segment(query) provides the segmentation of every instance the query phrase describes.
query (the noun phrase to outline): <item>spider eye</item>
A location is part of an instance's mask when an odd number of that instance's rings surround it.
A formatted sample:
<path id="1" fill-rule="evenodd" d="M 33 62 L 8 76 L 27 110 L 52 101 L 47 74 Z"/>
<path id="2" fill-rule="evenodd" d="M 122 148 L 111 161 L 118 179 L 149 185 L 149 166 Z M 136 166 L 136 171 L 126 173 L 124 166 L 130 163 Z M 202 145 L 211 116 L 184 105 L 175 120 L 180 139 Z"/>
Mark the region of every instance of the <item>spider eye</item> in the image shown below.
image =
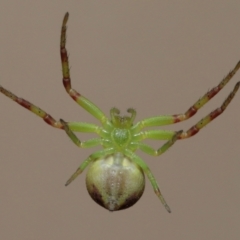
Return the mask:
<path id="1" fill-rule="evenodd" d="M 107 157 L 103 159 L 99 159 L 95 161 L 90 165 L 86 178 L 86 183 L 88 191 L 93 200 L 103 207 L 111 211 L 122 210 L 130 207 L 136 203 L 139 200 L 143 193 L 145 185 L 145 179 L 144 175 L 142 171 L 137 165 L 127 158 L 120 153 L 116 153 Z"/>

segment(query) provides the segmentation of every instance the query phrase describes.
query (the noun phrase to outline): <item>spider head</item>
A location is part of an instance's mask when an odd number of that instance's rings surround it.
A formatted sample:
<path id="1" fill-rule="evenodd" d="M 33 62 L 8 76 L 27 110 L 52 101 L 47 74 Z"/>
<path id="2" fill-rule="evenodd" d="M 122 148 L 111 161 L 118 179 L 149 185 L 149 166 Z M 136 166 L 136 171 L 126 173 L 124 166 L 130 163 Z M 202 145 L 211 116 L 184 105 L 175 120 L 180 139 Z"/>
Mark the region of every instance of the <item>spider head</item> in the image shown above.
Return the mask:
<path id="1" fill-rule="evenodd" d="M 135 110 L 131 108 L 127 109 L 127 112 L 131 114 L 130 116 L 120 116 L 120 110 L 116 108 L 112 108 L 110 111 L 111 119 L 111 121 L 114 126 L 114 127 L 122 129 L 127 129 L 131 127 L 132 126 L 136 116 L 136 112 Z"/>

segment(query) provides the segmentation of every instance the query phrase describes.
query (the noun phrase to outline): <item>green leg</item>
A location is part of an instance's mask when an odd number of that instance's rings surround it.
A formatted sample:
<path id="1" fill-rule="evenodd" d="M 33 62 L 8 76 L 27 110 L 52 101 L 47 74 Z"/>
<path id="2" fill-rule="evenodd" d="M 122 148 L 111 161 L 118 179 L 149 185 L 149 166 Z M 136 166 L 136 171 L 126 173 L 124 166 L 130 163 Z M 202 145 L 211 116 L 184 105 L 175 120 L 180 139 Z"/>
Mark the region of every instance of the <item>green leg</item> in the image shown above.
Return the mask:
<path id="1" fill-rule="evenodd" d="M 112 148 L 108 148 L 110 149 L 105 149 L 92 154 L 85 160 L 83 161 L 79 167 L 75 172 L 69 179 L 66 183 L 65 186 L 67 186 L 80 174 L 84 171 L 84 170 L 89 164 L 90 163 L 94 160 L 105 157 L 105 156 L 113 153 L 114 151 L 114 149 Z"/>
<path id="2" fill-rule="evenodd" d="M 56 121 L 53 117 L 46 112 L 40 108 L 29 102 L 23 99 L 18 97 L 14 94 L 7 90 L 1 86 L 0 87 L 0 92 L 14 101 L 23 107 L 27 109 L 41 118 L 48 124 L 56 128 L 63 129 L 63 127 L 60 121 Z"/>
<path id="3" fill-rule="evenodd" d="M 14 101 L 23 107 L 27 109 L 41 118 L 47 123 L 53 127 L 61 129 L 63 129 L 63 125 L 60 121 L 56 121 L 52 116 L 40 108 L 31 103 L 26 100 L 19 97 L 7 90 L 1 86 L 0 87 L 0 92 Z M 68 124 L 69 128 L 73 131 L 82 132 L 95 133 L 100 134 L 102 128 L 96 125 L 92 124 L 85 123 L 79 122 L 68 122 Z"/>
<path id="4" fill-rule="evenodd" d="M 142 128 L 147 127 L 157 126 L 168 125 L 180 122 L 186 120 L 190 118 L 197 113 L 197 111 L 201 108 L 208 102 L 218 93 L 224 88 L 224 87 L 232 78 L 239 69 L 240 67 L 240 61 L 239 61 L 233 70 L 229 72 L 227 76 L 219 83 L 219 85 L 213 88 L 209 91 L 201 98 L 187 110 L 184 114 L 166 115 L 154 117 L 142 120 L 134 126 L 134 129 L 136 129 L 136 131 L 140 131 Z M 238 82 L 235 87 L 236 89 L 236 86 L 240 84 Z"/>
<path id="5" fill-rule="evenodd" d="M 137 141 L 141 141 L 146 139 L 163 140 L 168 140 L 172 138 L 175 133 L 176 135 L 176 131 L 166 130 L 149 130 L 147 131 L 143 131 L 139 133 L 134 134 L 132 142 L 133 140 L 133 142 Z"/>
<path id="6" fill-rule="evenodd" d="M 193 126 L 188 130 L 182 133 L 179 137 L 179 139 L 183 139 L 188 138 L 195 135 L 196 134 L 205 126 L 221 114 L 223 113 L 234 97 L 240 86 L 240 82 L 238 82 L 235 86 L 233 90 L 229 95 L 227 98 L 220 107 L 213 111 L 205 117 L 198 122 L 198 123 Z"/>
<path id="7" fill-rule="evenodd" d="M 112 129 L 112 126 L 110 122 L 108 120 L 107 124 L 105 125 L 104 124 L 104 128 L 96 125 L 94 124 L 79 122 L 67 122 L 68 127 L 74 132 L 80 132 L 91 133 L 95 133 L 97 134 L 104 139 L 107 138 L 109 138 L 109 133 Z M 107 125 L 108 123 L 109 125 L 109 129 Z"/>
<path id="8" fill-rule="evenodd" d="M 101 123 L 105 123 L 107 120 L 107 118 L 103 112 L 96 106 L 90 101 L 73 89 L 72 90 L 71 84 L 70 71 L 69 66 L 68 55 L 66 47 L 66 29 L 67 29 L 66 25 L 68 20 L 69 15 L 70 14 L 66 13 L 63 20 L 61 32 L 60 48 L 61 60 L 62 64 L 63 84 L 67 92 L 72 98 L 75 101 L 82 107 L 101 122 Z"/>
<path id="9" fill-rule="evenodd" d="M 230 103 L 239 89 L 240 85 L 240 82 L 237 82 L 233 90 L 228 96 L 221 106 L 213 111 L 188 130 L 183 132 L 179 135 L 178 139 L 183 139 L 188 138 L 195 135 L 196 134 L 205 126 L 221 114 L 223 113 Z M 134 141 L 140 141 L 146 139 L 167 140 L 171 138 L 175 133 L 174 131 L 164 130 L 149 130 L 147 131 L 143 131 L 139 133 L 134 134 L 133 142 Z M 150 147 L 144 146 L 143 145 L 141 149 L 145 152 L 152 152 L 151 155 L 154 155 L 152 150 L 148 149 L 146 149 Z M 162 116 L 162 119 L 166 119 L 170 117 L 171 116 Z"/>
<path id="10" fill-rule="evenodd" d="M 80 132 L 91 133 L 95 133 L 100 134 L 102 128 L 96 125 L 88 123 L 78 122 L 67 122 L 67 126 L 74 132 Z"/>
<path id="11" fill-rule="evenodd" d="M 170 207 L 167 204 L 159 188 L 155 178 L 147 165 L 144 161 L 130 150 L 126 148 L 124 152 L 127 157 L 128 157 L 139 166 L 141 167 L 141 168 L 147 176 L 153 187 L 154 191 L 164 206 L 166 210 L 170 213 L 171 213 Z"/>
<path id="12" fill-rule="evenodd" d="M 168 141 L 162 146 L 158 149 L 156 150 L 146 144 L 140 143 L 138 143 L 136 144 L 140 150 L 141 149 L 144 152 L 150 155 L 157 156 L 161 155 L 162 154 L 166 151 L 178 140 L 181 135 L 183 131 L 182 130 L 177 132 L 176 132 L 169 141 Z"/>
<path id="13" fill-rule="evenodd" d="M 72 130 L 69 128 L 68 123 L 61 119 L 60 120 L 61 124 L 63 125 L 63 129 L 64 129 L 66 133 L 73 142 L 75 144 L 79 147 L 82 148 L 88 148 L 96 146 L 102 144 L 102 139 L 100 138 L 96 138 L 85 141 L 83 141 L 83 142 L 79 140 Z"/>

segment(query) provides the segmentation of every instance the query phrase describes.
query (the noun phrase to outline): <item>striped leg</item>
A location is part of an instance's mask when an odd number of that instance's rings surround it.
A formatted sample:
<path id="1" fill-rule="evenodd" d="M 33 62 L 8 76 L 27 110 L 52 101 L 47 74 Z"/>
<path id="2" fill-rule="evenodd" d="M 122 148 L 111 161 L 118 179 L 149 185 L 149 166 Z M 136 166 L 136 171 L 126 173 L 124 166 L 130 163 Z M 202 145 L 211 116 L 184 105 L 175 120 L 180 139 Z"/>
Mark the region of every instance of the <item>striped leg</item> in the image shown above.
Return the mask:
<path id="1" fill-rule="evenodd" d="M 233 90 L 226 99 L 221 106 L 213 111 L 188 130 L 181 133 L 178 137 L 178 139 L 183 139 L 188 138 L 195 135 L 197 133 L 205 126 L 208 124 L 217 117 L 223 113 L 230 103 L 234 97 L 238 90 L 240 86 L 240 82 L 238 82 L 235 86 Z M 148 131 L 141 132 L 134 135 L 133 141 L 140 141 L 146 139 L 164 140 L 168 140 L 172 138 L 176 133 L 175 131 L 163 130 L 146 130 Z M 152 156 L 154 154 L 148 153 Z"/>
<path id="2" fill-rule="evenodd" d="M 20 105 L 32 112 L 43 119 L 44 121 L 53 127 L 61 129 L 63 129 L 63 125 L 58 121 L 57 121 L 50 115 L 43 110 L 29 102 L 23 99 L 18 97 L 12 93 L 1 86 L 0 87 L 0 92 L 2 93 L 11 99 L 16 102 Z"/>
<path id="3" fill-rule="evenodd" d="M 240 61 L 239 61 L 233 70 L 229 72 L 229 74 L 220 82 L 218 86 L 215 87 L 209 91 L 192 106 L 183 114 L 170 115 L 166 115 L 155 117 L 150 118 L 140 121 L 142 122 L 137 123 L 135 127 L 136 131 L 138 131 L 145 127 L 168 125 L 180 122 L 186 120 L 190 118 L 197 113 L 197 111 L 201 108 L 215 96 L 220 90 L 224 88 L 224 86 L 228 83 L 238 70 L 240 67 Z M 239 83 L 237 83 L 233 91 L 235 91 L 236 93 Z"/>
<path id="4" fill-rule="evenodd" d="M 239 88 L 240 84 L 240 82 L 238 82 L 235 86 L 233 90 L 229 95 L 227 98 L 220 107 L 216 109 L 209 114 L 198 122 L 197 124 L 193 126 L 188 130 L 187 131 L 182 133 L 179 137 L 179 139 L 183 139 L 188 138 L 195 135 L 197 133 L 205 126 L 208 124 L 217 117 L 224 112 L 227 107 L 234 97 Z"/>
<path id="5" fill-rule="evenodd" d="M 0 85 L 0 92 L 2 93 L 23 107 L 27 109 L 41 118 L 48 124 L 51 126 L 56 128 L 65 130 L 64 125 L 60 122 L 62 121 L 57 121 L 49 114 L 40 108 L 29 102 L 24 99 L 18 97 L 14 94 L 4 88 Z M 95 133 L 100 134 L 101 132 L 101 127 L 100 127 L 96 125 L 87 123 L 79 122 L 68 122 L 67 124 L 69 128 L 72 131 L 80 132 Z"/>
<path id="6" fill-rule="evenodd" d="M 107 119 L 103 112 L 96 106 L 90 101 L 84 97 L 76 91 L 71 87 L 71 82 L 69 64 L 67 51 L 66 48 L 66 29 L 67 29 L 66 25 L 68 20 L 69 15 L 70 14 L 66 13 L 63 20 L 61 32 L 60 49 L 61 60 L 62 64 L 63 84 L 67 92 L 72 98 L 75 101 L 82 107 L 101 122 L 102 123 L 106 122 L 108 120 Z"/>

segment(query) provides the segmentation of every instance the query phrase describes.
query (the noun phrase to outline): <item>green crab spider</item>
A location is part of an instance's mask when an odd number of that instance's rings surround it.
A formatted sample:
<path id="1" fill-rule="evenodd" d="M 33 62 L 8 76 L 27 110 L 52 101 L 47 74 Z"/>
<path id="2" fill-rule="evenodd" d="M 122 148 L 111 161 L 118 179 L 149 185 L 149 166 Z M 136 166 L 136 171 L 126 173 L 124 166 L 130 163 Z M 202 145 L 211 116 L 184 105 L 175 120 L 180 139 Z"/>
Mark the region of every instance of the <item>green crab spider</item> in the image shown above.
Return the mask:
<path id="1" fill-rule="evenodd" d="M 135 152 L 139 149 L 148 154 L 154 156 L 159 156 L 169 149 L 177 140 L 184 139 L 194 136 L 205 126 L 218 116 L 222 114 L 234 97 L 240 86 L 240 81 L 237 82 L 233 90 L 228 96 L 221 106 L 210 113 L 186 131 L 154 130 L 147 130 L 143 131 L 144 128 L 174 124 L 189 119 L 224 87 L 236 73 L 240 66 L 240 60 L 237 64 L 218 85 L 209 91 L 201 98 L 196 102 L 183 114 L 167 115 L 158 116 L 145 119 L 134 124 L 134 120 L 136 116 L 136 111 L 130 107 L 128 110 L 129 116 L 120 116 L 120 111 L 116 108 L 110 109 L 110 119 L 94 104 L 71 87 L 71 82 L 68 57 L 66 46 L 66 26 L 69 16 L 66 12 L 63 21 L 61 31 L 60 50 L 62 66 L 63 82 L 66 91 L 70 96 L 77 103 L 94 117 L 100 121 L 101 126 L 88 123 L 78 122 L 66 122 L 61 119 L 57 122 L 53 117 L 43 110 L 29 102 L 15 95 L 1 86 L 0 87 L 0 92 L 43 119 L 47 123 L 53 127 L 64 130 L 70 139 L 80 148 L 88 148 L 100 145 L 104 148 L 92 154 L 85 160 L 81 163 L 79 167 L 66 183 L 68 185 L 89 166 L 88 172 L 86 178 L 86 183 L 88 191 L 93 200 L 103 207 L 111 211 L 125 209 L 133 205 L 139 200 L 143 193 L 145 185 L 145 175 L 147 176 L 156 194 L 168 212 L 171 213 L 170 209 L 161 193 L 155 178 L 147 165 Z M 141 142 L 146 139 L 163 140 L 167 140 L 166 143 L 156 150 L 146 144 Z M 100 137 L 84 141 L 78 139 L 74 132 L 79 132 L 96 133 Z"/>

